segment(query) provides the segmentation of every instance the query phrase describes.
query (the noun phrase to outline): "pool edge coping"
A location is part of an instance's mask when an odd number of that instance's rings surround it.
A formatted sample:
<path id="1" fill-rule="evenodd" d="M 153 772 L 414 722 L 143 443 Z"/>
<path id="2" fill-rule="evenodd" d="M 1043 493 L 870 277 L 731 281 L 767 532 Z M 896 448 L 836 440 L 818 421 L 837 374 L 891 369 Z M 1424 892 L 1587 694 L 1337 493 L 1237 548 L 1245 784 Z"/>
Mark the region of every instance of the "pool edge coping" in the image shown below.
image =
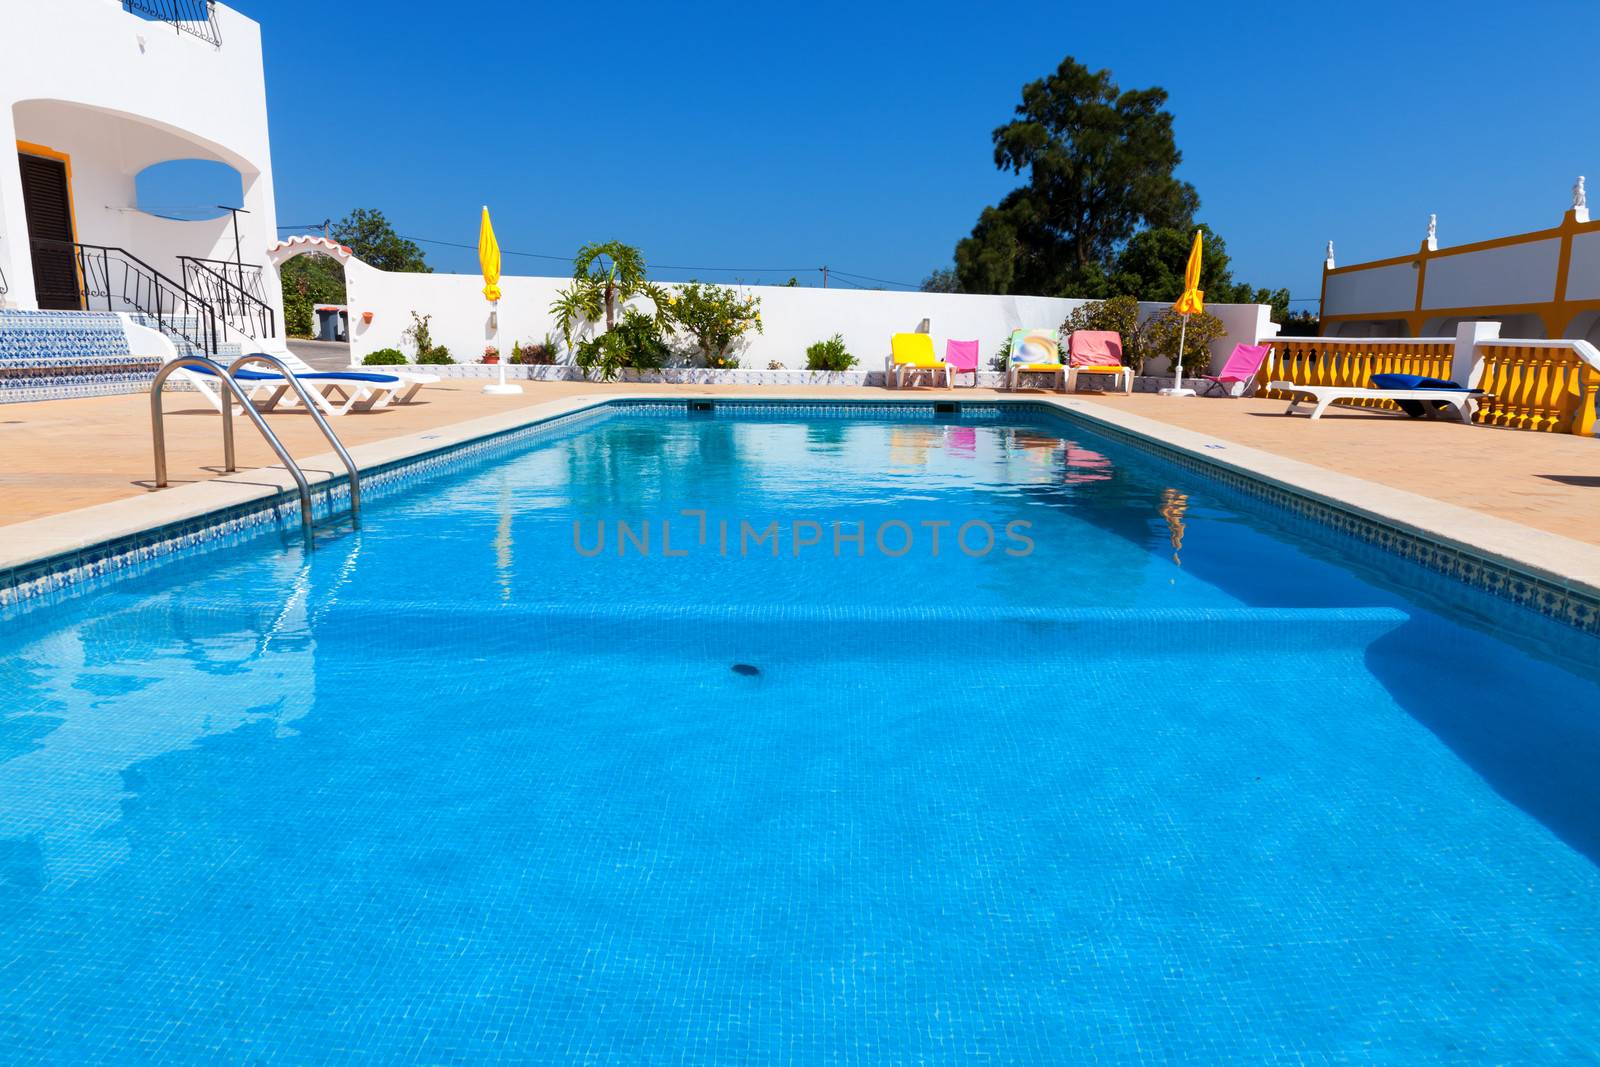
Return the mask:
<path id="1" fill-rule="evenodd" d="M 1028 395 L 967 400 L 930 393 L 907 396 L 827 398 L 776 391 L 770 395 L 740 396 L 688 390 L 676 393 L 583 393 L 359 445 L 348 450 L 362 474 L 399 467 L 544 424 L 611 406 L 642 402 L 672 405 L 705 400 L 730 407 L 775 403 L 812 406 L 985 405 L 1051 410 L 1154 451 L 1178 457 L 1213 474 L 1225 473 L 1444 549 L 1600 607 L 1600 548 L 1543 530 L 1174 425 L 1068 396 Z M 294 506 L 295 485 L 287 470 L 257 468 L 141 496 L 120 499 L 0 527 L 7 535 L 0 549 L 0 606 L 28 598 L 15 596 L 18 587 L 52 572 L 52 564 L 70 570 L 78 555 L 157 532 L 225 523 L 229 517 Z M 343 485 L 345 472 L 332 451 L 309 456 L 300 464 L 314 492 Z M 1452 572 L 1467 585 L 1483 585 Z M 73 582 L 68 576 L 51 588 Z"/>

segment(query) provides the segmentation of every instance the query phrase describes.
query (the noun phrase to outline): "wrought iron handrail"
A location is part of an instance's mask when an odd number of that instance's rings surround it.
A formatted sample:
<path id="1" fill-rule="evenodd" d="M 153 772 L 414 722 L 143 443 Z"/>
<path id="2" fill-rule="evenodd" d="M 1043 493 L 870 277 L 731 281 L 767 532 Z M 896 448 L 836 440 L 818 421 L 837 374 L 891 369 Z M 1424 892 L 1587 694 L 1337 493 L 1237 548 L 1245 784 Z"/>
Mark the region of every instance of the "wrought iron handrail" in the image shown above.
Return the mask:
<path id="1" fill-rule="evenodd" d="M 214 0 L 122 0 L 125 11 L 170 24 L 180 33 L 188 33 L 217 47 L 221 45 L 220 32 L 217 21 Z"/>
<path id="2" fill-rule="evenodd" d="M 73 255 L 85 307 L 92 310 L 102 298 L 107 311 L 133 310 L 154 318 L 160 331 L 181 338 L 208 355 L 218 352 L 217 318 L 213 307 L 198 295 L 123 248 L 40 239 L 35 239 L 34 244 L 57 248 Z"/>
<path id="3" fill-rule="evenodd" d="M 276 336 L 276 312 L 263 298 L 260 268 L 197 257 L 180 256 L 184 287 L 202 296 L 220 312 L 221 324 L 243 338 L 261 340 Z M 256 289 L 257 293 L 250 292 L 247 286 Z M 227 277 L 231 271 L 236 278 Z"/>

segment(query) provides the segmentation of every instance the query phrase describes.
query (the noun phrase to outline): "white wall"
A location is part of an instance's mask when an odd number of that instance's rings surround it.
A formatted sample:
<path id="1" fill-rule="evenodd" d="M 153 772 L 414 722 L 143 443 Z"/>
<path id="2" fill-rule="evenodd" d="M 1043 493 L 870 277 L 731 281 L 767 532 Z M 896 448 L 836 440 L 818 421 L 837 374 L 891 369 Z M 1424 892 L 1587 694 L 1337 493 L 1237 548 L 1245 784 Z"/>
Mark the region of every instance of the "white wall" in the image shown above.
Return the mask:
<path id="1" fill-rule="evenodd" d="M 744 369 L 766 369 L 771 361 L 790 369 L 804 369 L 806 346 L 840 332 L 860 369 L 881 370 L 892 333 L 915 331 L 925 317 L 939 349 L 947 339 L 980 340 L 984 366 L 1014 328 L 1056 327 L 1083 299 L 945 294 L 741 285 L 739 291 L 760 297 L 764 331 L 737 353 Z M 432 316 L 429 326 L 435 343 L 446 345 L 457 362 L 478 362 L 485 344 L 488 313 L 481 276 L 389 273 L 352 259 L 346 269 L 353 363 L 380 348 L 394 348 L 415 355 L 401 339 L 414 311 Z M 536 341 L 557 328 L 549 309 L 558 291 L 571 283 L 569 278 L 506 276 L 501 279 L 498 348 L 508 358 L 513 341 Z M 1256 305 L 1207 305 L 1223 322 L 1229 333 L 1213 345 L 1213 364 L 1220 365 L 1236 342 L 1252 342 L 1269 330 L 1268 307 Z M 1148 315 L 1168 305 L 1153 303 L 1140 305 Z M 1164 368 L 1149 362 L 1145 373 L 1158 373 Z M 362 322 L 363 312 L 373 312 L 371 325 Z"/>
<path id="2" fill-rule="evenodd" d="M 1326 275 L 1323 308 L 1324 315 L 1371 314 L 1411 310 L 1415 306 L 1418 268 L 1412 262 Z"/>
<path id="3" fill-rule="evenodd" d="M 247 262 L 262 262 L 262 251 L 277 235 L 259 26 L 231 8 L 216 6 L 221 47 L 125 12 L 117 0 L 0 0 L 0 147 L 22 139 L 72 154 L 73 198 L 81 242 L 123 245 L 163 271 L 177 254 L 232 256 L 232 235 L 227 222 L 172 223 L 149 216 L 106 210 L 134 205 L 133 177 L 151 163 L 180 158 L 214 159 L 231 166 L 243 176 L 242 240 Z M 0 267 L 9 282 L 12 305 L 33 306 L 34 292 L 16 155 L 0 153 Z M 277 303 L 276 274 L 268 270 L 268 291 Z"/>
<path id="4" fill-rule="evenodd" d="M 1571 246 L 1569 268 L 1564 299 L 1569 301 L 1590 300 L 1600 300 L 1600 232 L 1574 234 Z"/>
<path id="5" fill-rule="evenodd" d="M 1429 262 L 1424 287 L 1422 307 L 1426 309 L 1466 308 L 1483 306 L 1545 303 L 1554 299 L 1560 246 L 1557 238 L 1431 258 Z"/>

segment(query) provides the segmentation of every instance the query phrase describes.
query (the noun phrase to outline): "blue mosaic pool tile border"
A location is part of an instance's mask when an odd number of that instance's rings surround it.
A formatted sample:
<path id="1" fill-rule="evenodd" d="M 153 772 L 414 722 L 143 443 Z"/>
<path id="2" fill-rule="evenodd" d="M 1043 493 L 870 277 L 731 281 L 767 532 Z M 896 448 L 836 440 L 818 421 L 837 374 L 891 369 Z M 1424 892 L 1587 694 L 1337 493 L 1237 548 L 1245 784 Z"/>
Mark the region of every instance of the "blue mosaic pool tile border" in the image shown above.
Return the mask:
<path id="1" fill-rule="evenodd" d="M 881 402 L 872 399 L 792 402 L 718 397 L 710 401 L 693 398 L 622 398 L 363 471 L 363 493 L 375 500 L 422 480 L 449 472 L 469 461 L 506 451 L 622 413 L 700 417 L 997 419 L 1020 412 L 1040 415 L 1123 442 L 1325 528 L 1336 531 L 1458 583 L 1474 588 L 1586 633 L 1600 636 L 1600 598 L 1519 570 L 1497 560 L 1438 543 L 1425 536 L 1235 469 L 1225 464 L 1055 406 L 1034 401 L 948 401 L 935 399 Z M 194 549 L 222 547 L 275 529 L 283 536 L 298 536 L 298 503 L 291 492 L 269 499 L 0 572 L 0 608 L 46 603 L 79 592 L 85 584 L 111 580 Z M 348 483 L 341 478 L 318 487 L 315 497 L 316 512 L 324 518 L 348 506 Z"/>
<path id="2" fill-rule="evenodd" d="M 776 418 L 785 419 L 853 419 L 868 418 L 897 421 L 934 421 L 940 419 L 999 420 L 1011 407 L 1003 403 L 936 399 L 901 401 L 844 398 L 822 401 L 773 401 L 754 398 L 717 397 L 679 399 L 629 398 L 612 401 L 614 406 L 631 414 L 681 418 L 687 414 L 722 419 Z"/>

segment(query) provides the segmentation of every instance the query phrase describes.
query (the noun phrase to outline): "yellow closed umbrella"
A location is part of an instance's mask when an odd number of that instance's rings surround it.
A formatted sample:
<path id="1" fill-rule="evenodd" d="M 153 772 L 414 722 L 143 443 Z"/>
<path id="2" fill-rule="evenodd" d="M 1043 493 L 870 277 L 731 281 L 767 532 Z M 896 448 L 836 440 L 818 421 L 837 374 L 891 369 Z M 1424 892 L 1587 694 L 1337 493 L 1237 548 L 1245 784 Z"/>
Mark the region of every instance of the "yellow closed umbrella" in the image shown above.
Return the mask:
<path id="1" fill-rule="evenodd" d="M 1183 356 L 1186 339 L 1187 317 L 1204 312 L 1204 292 L 1199 288 L 1202 265 L 1202 230 L 1196 229 L 1185 272 L 1184 290 L 1174 305 L 1174 310 L 1182 316 L 1180 331 L 1180 343 L 1175 362 L 1175 382 L 1173 388 L 1160 390 L 1164 395 L 1183 396 L 1193 396 L 1195 391 L 1183 388 Z"/>
<path id="2" fill-rule="evenodd" d="M 482 209 L 478 247 L 480 265 L 485 284 L 483 292 L 491 307 L 485 338 L 492 343 L 498 338 L 498 304 L 503 294 L 499 284 L 501 276 L 501 253 L 493 228 L 488 208 L 484 205 Z M 499 370 L 497 383 L 485 387 L 484 392 L 489 394 L 506 395 L 521 394 L 521 386 L 507 383 L 505 377 L 506 359 L 502 357 L 497 360 Z"/>
<path id="3" fill-rule="evenodd" d="M 501 290 L 499 284 L 501 273 L 501 253 L 494 232 L 488 208 L 485 205 L 482 209 L 478 247 L 480 265 L 485 282 L 484 295 L 493 304 L 497 304 L 501 298 Z"/>

